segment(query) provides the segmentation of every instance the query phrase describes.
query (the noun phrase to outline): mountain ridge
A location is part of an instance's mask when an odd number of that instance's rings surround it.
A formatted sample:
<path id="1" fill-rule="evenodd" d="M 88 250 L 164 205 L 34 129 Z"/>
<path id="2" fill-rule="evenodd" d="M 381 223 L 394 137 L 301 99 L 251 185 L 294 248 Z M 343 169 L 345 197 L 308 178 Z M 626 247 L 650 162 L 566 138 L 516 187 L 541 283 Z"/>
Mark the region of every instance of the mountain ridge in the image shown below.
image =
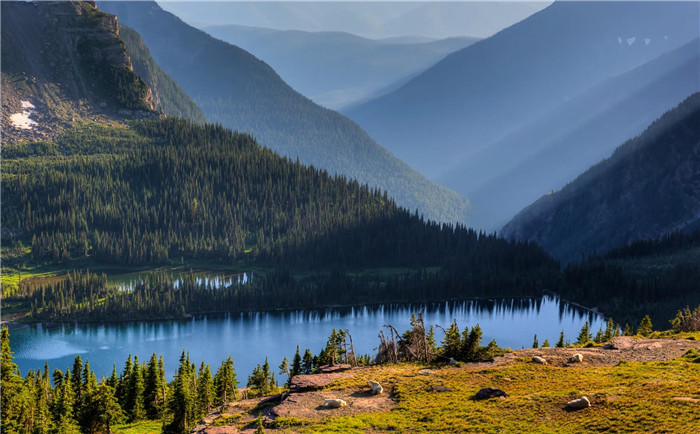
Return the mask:
<path id="1" fill-rule="evenodd" d="M 379 145 L 353 121 L 335 112 L 318 106 L 291 88 L 266 64 L 244 50 L 213 38 L 202 31 L 189 26 L 173 15 L 164 11 L 154 2 L 97 2 L 102 9 L 116 14 L 121 22 L 139 32 L 156 61 L 195 101 L 209 120 L 239 131 L 253 134 L 261 144 L 293 159 L 299 157 L 301 162 L 352 178 L 387 191 L 401 205 L 411 209 L 418 209 L 428 218 L 443 221 L 466 221 L 469 201 L 463 196 L 430 182 Z"/>
<path id="2" fill-rule="evenodd" d="M 696 129 L 700 119 L 700 94 L 696 93 L 652 123 L 642 134 L 628 141 L 616 149 L 612 156 L 603 160 L 580 175 L 559 191 L 545 195 L 516 215 L 499 233 L 505 237 L 536 242 L 565 263 L 594 252 L 600 253 L 639 239 L 657 238 L 672 231 L 697 228 L 700 217 L 700 135 Z"/>

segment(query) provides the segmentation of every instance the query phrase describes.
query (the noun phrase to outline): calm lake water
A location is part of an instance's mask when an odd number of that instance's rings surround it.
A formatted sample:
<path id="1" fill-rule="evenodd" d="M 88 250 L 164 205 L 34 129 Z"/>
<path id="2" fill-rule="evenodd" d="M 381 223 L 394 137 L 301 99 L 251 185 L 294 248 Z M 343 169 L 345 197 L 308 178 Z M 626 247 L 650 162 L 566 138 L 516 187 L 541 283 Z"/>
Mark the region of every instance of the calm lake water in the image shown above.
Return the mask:
<path id="1" fill-rule="evenodd" d="M 401 331 L 409 329 L 410 314 L 424 308 L 426 325 L 437 324 L 446 328 L 455 318 L 461 329 L 478 323 L 483 331 L 484 345 L 494 338 L 503 347 L 519 348 L 532 346 L 534 333 L 542 344 L 546 338 L 554 346 L 562 329 L 567 340 L 575 341 L 582 324 L 589 319 L 594 334 L 604 322 L 603 317 L 575 308 L 549 296 L 541 299 L 510 299 L 483 301 L 450 302 L 439 304 L 409 304 L 372 306 L 360 308 L 311 311 L 237 314 L 177 321 L 104 324 L 10 325 L 11 343 L 16 362 L 24 374 L 30 369 L 42 369 L 46 360 L 52 370 L 57 368 L 64 370 L 71 365 L 76 354 L 80 354 L 83 361 L 88 360 L 98 376 L 110 374 L 115 363 L 120 374 L 128 354 L 134 354 L 145 362 L 153 352 L 164 355 L 167 374 L 170 378 L 175 373 L 181 351 L 186 348 L 194 363 L 207 362 L 214 371 L 229 354 L 234 360 L 240 383 L 245 383 L 254 366 L 267 358 L 275 369 L 285 356 L 291 360 L 298 343 L 302 352 L 306 347 L 316 353 L 323 347 L 332 329 L 348 329 L 353 338 L 357 354 L 374 354 L 378 343 L 378 332 L 383 325 L 391 324 Z M 442 340 L 443 332 L 436 329 L 436 340 Z"/>

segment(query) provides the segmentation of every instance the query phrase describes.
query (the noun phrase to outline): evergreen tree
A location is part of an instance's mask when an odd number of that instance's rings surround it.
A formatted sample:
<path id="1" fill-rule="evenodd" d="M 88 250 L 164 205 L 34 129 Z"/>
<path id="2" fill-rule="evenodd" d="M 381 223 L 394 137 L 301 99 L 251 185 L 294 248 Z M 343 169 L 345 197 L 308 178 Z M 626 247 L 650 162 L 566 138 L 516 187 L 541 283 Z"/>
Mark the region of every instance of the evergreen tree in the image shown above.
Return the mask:
<path id="1" fill-rule="evenodd" d="M 602 339 L 603 342 L 608 342 L 615 336 L 616 326 L 613 321 L 612 317 L 609 317 L 606 323 L 606 327 Z"/>
<path id="2" fill-rule="evenodd" d="M 128 392 L 131 381 L 130 379 L 133 368 L 132 355 L 130 354 L 125 362 L 124 368 L 121 375 L 119 379 L 118 386 L 116 390 L 116 394 L 118 401 L 120 405 L 124 410 L 128 412 L 127 407 Z"/>
<path id="3" fill-rule="evenodd" d="M 479 361 L 479 356 L 480 344 L 482 337 L 482 332 L 478 323 L 471 330 L 465 344 L 466 349 L 465 353 L 466 357 L 465 361 Z"/>
<path id="4" fill-rule="evenodd" d="M 653 329 L 652 323 L 650 318 L 649 315 L 645 315 L 641 322 L 640 321 L 640 325 L 637 330 L 637 334 L 638 334 L 644 337 L 648 337 L 651 333 Z"/>
<path id="5" fill-rule="evenodd" d="M 579 345 L 583 345 L 591 341 L 592 337 L 590 330 L 589 322 L 587 320 L 584 325 L 581 329 L 576 342 Z"/>
<path id="6" fill-rule="evenodd" d="M 623 333 L 623 336 L 632 336 L 633 334 L 632 330 L 629 324 L 626 323 L 625 326 Z"/>
<path id="7" fill-rule="evenodd" d="M 535 334 L 534 337 L 532 348 L 539 348 L 539 343 L 537 338 L 537 334 Z"/>
<path id="8" fill-rule="evenodd" d="M 85 408 L 86 432 L 91 433 L 97 433 L 102 432 L 111 433 L 111 426 L 124 420 L 124 414 L 116 399 L 115 390 L 103 382 L 89 392 L 86 398 Z"/>
<path id="9" fill-rule="evenodd" d="M 165 380 L 161 373 L 159 363 L 156 354 L 153 353 L 147 365 L 144 380 L 143 404 L 146 417 L 153 420 L 161 418 L 164 405 L 164 394 Z"/>
<path id="10" fill-rule="evenodd" d="M 460 332 L 456 320 L 453 320 L 452 324 L 448 328 L 445 332 L 445 336 L 442 341 L 442 345 L 441 349 L 442 355 L 446 357 L 455 359 L 460 356 L 461 341 L 460 336 Z"/>
<path id="11" fill-rule="evenodd" d="M 301 358 L 299 346 L 297 345 L 296 351 L 294 356 L 293 359 L 291 369 L 291 377 L 293 377 L 302 373 L 302 358 Z"/>
<path id="12" fill-rule="evenodd" d="M 74 410 L 76 414 L 80 414 L 81 412 L 83 400 L 83 381 L 82 377 L 83 371 L 83 367 L 82 360 L 79 354 L 75 358 L 71 372 L 72 376 L 71 378 L 73 390 L 74 400 Z"/>
<path id="13" fill-rule="evenodd" d="M 549 343 L 548 339 L 545 339 L 545 340 L 542 345 L 542 348 L 548 348 L 550 347 L 550 343 Z"/>
<path id="14" fill-rule="evenodd" d="M 230 356 L 221 364 L 214 377 L 214 385 L 216 393 L 216 404 L 222 404 L 237 399 L 237 388 L 238 382 L 234 367 L 234 362 Z"/>
<path id="15" fill-rule="evenodd" d="M 189 432 L 191 426 L 194 422 L 191 416 L 195 407 L 195 400 L 191 388 L 191 365 L 188 357 L 184 350 L 180 359 L 180 364 L 171 386 L 171 391 L 168 403 L 168 408 L 172 416 L 172 421 L 163 427 L 163 432 L 167 434 L 181 434 Z"/>
<path id="16" fill-rule="evenodd" d="M 132 370 L 129 376 L 129 382 L 127 387 L 126 398 L 124 409 L 130 422 L 137 421 L 143 419 L 145 415 L 144 404 L 144 381 L 141 364 L 140 365 L 137 357 L 134 357 L 134 361 Z"/>
<path id="17" fill-rule="evenodd" d="M 292 374 L 291 376 L 290 366 L 289 362 L 285 356 L 279 367 L 280 371 L 279 372 L 280 375 L 284 374 L 287 375 L 288 379 L 286 384 L 286 388 L 291 386 L 291 380 Z"/>
<path id="18" fill-rule="evenodd" d="M 310 349 L 307 348 L 304 353 L 304 355 L 302 361 L 302 373 L 307 375 L 312 373 L 314 368 L 314 357 L 310 350 Z"/>
<path id="19" fill-rule="evenodd" d="M 209 366 L 202 362 L 199 369 L 199 375 L 197 383 L 197 401 L 198 413 L 203 416 L 210 412 L 215 399 L 215 391 L 211 371 Z"/>
<path id="20" fill-rule="evenodd" d="M 12 351 L 10 347 L 10 331 L 7 327 L 3 326 L 0 333 L 0 432 L 19 432 L 18 410 L 21 405 L 20 398 L 22 383 L 22 379 L 17 372 L 17 364 L 14 363 L 13 358 Z"/>
<path id="21" fill-rule="evenodd" d="M 605 333 L 603 329 L 602 324 L 594 339 L 594 342 L 599 343 L 605 342 L 604 341 L 604 339 Z"/>

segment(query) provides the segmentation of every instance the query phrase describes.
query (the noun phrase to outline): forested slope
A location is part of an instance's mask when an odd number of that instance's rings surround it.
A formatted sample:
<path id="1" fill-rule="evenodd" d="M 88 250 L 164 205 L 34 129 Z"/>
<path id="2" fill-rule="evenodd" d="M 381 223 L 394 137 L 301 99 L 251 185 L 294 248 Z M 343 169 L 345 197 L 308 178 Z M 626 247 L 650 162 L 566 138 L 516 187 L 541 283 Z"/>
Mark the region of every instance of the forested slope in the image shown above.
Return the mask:
<path id="1" fill-rule="evenodd" d="M 325 169 L 333 174 L 337 173 L 384 190 L 400 204 L 412 210 L 417 209 L 427 217 L 449 222 L 466 221 L 467 200 L 454 192 L 429 181 L 381 147 L 356 124 L 344 116 L 315 104 L 290 87 L 266 64 L 240 48 L 230 45 L 186 24 L 173 15 L 164 11 L 154 2 L 98 2 L 101 9 L 117 15 L 119 22 L 139 32 L 155 60 L 196 102 L 211 122 L 219 123 L 229 128 L 254 135 L 259 143 L 293 159 L 298 157 L 302 163 Z"/>

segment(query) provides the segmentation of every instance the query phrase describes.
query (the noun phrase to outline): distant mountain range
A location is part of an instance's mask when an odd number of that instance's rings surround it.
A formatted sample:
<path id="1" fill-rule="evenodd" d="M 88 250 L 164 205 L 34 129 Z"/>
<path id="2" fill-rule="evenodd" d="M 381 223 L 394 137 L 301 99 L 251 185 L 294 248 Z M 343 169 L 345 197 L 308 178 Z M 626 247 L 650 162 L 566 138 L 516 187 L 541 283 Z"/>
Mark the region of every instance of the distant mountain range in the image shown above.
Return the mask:
<path id="1" fill-rule="evenodd" d="M 164 9 L 175 14 L 186 22 L 199 28 L 215 25 L 227 25 L 231 24 L 285 30 L 298 30 L 314 32 L 340 31 L 374 39 L 410 36 L 417 36 L 442 39 L 457 36 L 487 37 L 523 19 L 547 6 L 552 1 L 512 2 L 496 2 L 478 1 L 456 2 L 434 1 L 333 2 L 318 1 L 253 1 L 247 2 L 195 1 L 158 1 Z"/>
<path id="2" fill-rule="evenodd" d="M 203 28 L 210 35 L 242 48 L 269 64 L 290 86 L 319 104 L 328 108 L 337 109 L 375 96 L 378 91 L 392 85 L 397 81 L 410 78 L 428 68 L 448 54 L 476 42 L 477 38 L 459 37 L 437 40 L 422 38 L 393 38 L 381 40 L 373 40 L 342 32 L 308 32 L 293 30 L 284 31 L 235 25 L 223 25 Z"/>
<path id="3" fill-rule="evenodd" d="M 696 93 L 652 124 L 644 133 L 619 147 L 612 156 L 589 169 L 561 190 L 544 196 L 523 210 L 502 229 L 501 234 L 506 237 L 534 241 L 564 262 L 580 259 L 583 254 L 601 253 L 639 239 L 654 239 L 674 231 L 700 229 L 700 122 L 700 93 Z"/>
<path id="4" fill-rule="evenodd" d="M 263 145 L 293 159 L 325 169 L 386 190 L 401 205 L 413 210 L 417 209 L 427 217 L 443 221 L 466 221 L 468 202 L 464 197 L 429 181 L 385 150 L 353 122 L 338 113 L 322 108 L 293 90 L 266 64 L 244 50 L 216 39 L 186 24 L 172 14 L 164 11 L 154 2 L 97 2 L 102 10 L 117 15 L 120 22 L 138 31 L 154 59 L 195 101 L 209 120 L 239 131 L 250 133 Z"/>
<path id="5" fill-rule="evenodd" d="M 700 6 L 695 2 L 567 2 L 558 2 L 495 35 L 454 53 L 395 91 L 348 110 L 347 114 L 389 150 L 431 179 L 438 179 L 455 168 L 468 164 L 469 160 L 498 141 L 536 121 L 602 81 L 631 70 L 698 37 L 698 15 Z M 475 188 L 453 181 L 452 185 L 462 194 Z M 502 160 L 509 160 L 511 155 L 501 155 Z"/>
<path id="6" fill-rule="evenodd" d="M 607 79 L 548 112 L 537 120 L 489 146 L 440 178 L 442 184 L 467 193 L 474 204 L 470 220 L 471 224 L 493 230 L 499 228 L 521 209 L 547 192 L 559 189 L 574 177 L 602 159 L 609 156 L 619 144 L 641 133 L 650 123 L 691 94 L 700 91 L 700 39 L 696 39 L 631 71 Z"/>

